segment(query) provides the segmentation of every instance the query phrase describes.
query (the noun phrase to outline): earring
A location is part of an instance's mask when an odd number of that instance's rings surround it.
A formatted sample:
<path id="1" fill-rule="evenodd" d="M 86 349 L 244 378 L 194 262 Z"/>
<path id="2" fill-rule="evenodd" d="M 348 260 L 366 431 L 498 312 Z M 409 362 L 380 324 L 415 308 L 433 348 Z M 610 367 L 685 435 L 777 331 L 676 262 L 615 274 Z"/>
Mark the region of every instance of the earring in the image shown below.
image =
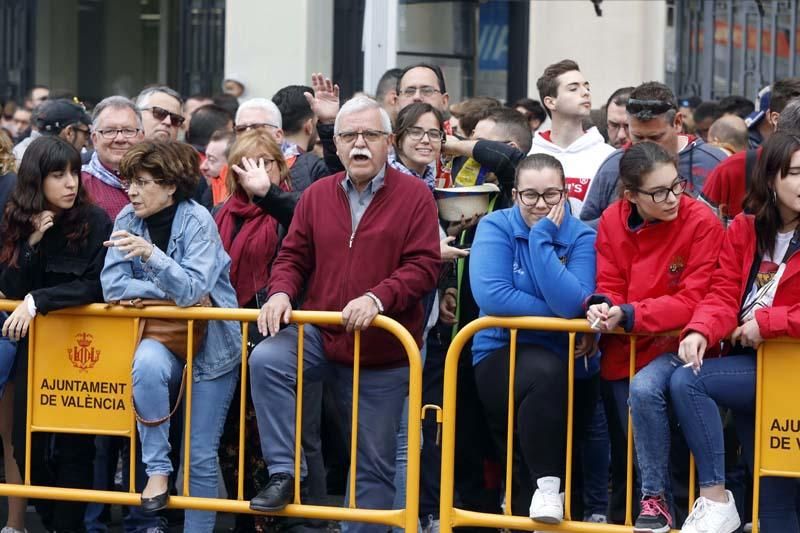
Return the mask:
<path id="1" fill-rule="evenodd" d="M 773 204 L 777 204 L 777 195 L 775 190 L 772 190 L 772 202 Z"/>

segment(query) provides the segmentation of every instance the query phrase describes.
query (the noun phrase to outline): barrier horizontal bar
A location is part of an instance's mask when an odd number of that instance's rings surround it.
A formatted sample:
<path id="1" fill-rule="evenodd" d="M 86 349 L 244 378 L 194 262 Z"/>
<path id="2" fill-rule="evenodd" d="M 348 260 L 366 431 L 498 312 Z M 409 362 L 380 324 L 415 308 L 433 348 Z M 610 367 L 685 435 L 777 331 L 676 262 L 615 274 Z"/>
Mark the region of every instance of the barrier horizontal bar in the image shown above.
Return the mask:
<path id="1" fill-rule="evenodd" d="M 768 470 L 761 468 L 760 471 L 760 476 L 763 477 L 765 476 L 770 477 L 777 477 L 796 478 L 800 479 L 800 472 L 795 472 L 775 470 Z"/>
<path id="2" fill-rule="evenodd" d="M 138 506 L 141 501 L 137 493 L 107 491 L 7 484 L 3 483 L 0 487 L 0 496 L 70 501 L 95 502 L 116 505 Z M 405 510 L 350 509 L 337 507 L 289 504 L 283 511 L 268 514 L 276 516 L 297 517 L 327 520 L 355 521 L 391 525 L 402 528 L 404 524 Z M 249 501 L 244 501 L 214 498 L 170 496 L 168 507 L 195 510 L 242 514 L 266 514 L 249 508 Z"/>
<path id="3" fill-rule="evenodd" d="M 631 533 L 631 526 L 582 522 L 571 522 L 565 521 L 558 525 L 536 522 L 529 518 L 520 516 L 501 515 L 475 512 L 454 508 L 451 515 L 452 521 L 452 527 L 463 527 L 468 526 L 507 530 L 548 531 L 579 533 Z M 679 530 L 671 530 L 671 533 L 679 533 Z"/>
<path id="4" fill-rule="evenodd" d="M 54 428 L 43 426 L 31 426 L 31 431 L 34 432 L 62 433 L 67 434 L 92 435 L 114 436 L 127 437 L 131 435 L 131 430 L 119 430 L 121 431 L 106 430 L 98 431 L 100 430 L 78 428 L 72 429 L 66 429 L 58 427 Z"/>

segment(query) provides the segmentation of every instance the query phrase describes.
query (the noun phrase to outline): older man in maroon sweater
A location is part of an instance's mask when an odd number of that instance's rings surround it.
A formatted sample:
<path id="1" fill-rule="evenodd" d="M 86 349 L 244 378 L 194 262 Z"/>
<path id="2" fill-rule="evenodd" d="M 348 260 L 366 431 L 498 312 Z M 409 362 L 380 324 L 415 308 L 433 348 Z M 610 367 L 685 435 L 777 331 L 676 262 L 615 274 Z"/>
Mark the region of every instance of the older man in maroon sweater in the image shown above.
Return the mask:
<path id="1" fill-rule="evenodd" d="M 298 204 L 289 231 L 273 267 L 269 287 L 270 296 L 258 318 L 259 331 L 270 336 L 255 348 L 250 358 L 251 385 L 264 457 L 271 475 L 268 486 L 251 501 L 251 509 L 277 512 L 292 500 L 293 480 L 297 329 L 294 325 L 279 331 L 281 323 L 288 323 L 293 303 L 303 296 L 303 310 L 342 310 L 343 326 L 305 326 L 304 380 L 332 379 L 343 417 L 348 420 L 351 407 L 354 330 L 362 330 L 358 441 L 357 503 L 360 508 L 390 509 L 393 501 L 396 437 L 408 384 L 407 358 L 401 344 L 380 329 L 367 329 L 378 313 L 397 319 L 421 344 L 424 316 L 422 297 L 435 288 L 440 262 L 436 204 L 423 182 L 385 166 L 392 141 L 390 118 L 373 99 L 358 96 L 343 105 L 334 124 L 337 151 L 346 171 L 318 180 L 305 191 Z M 385 526 L 346 523 L 346 531 L 385 531 Z"/>

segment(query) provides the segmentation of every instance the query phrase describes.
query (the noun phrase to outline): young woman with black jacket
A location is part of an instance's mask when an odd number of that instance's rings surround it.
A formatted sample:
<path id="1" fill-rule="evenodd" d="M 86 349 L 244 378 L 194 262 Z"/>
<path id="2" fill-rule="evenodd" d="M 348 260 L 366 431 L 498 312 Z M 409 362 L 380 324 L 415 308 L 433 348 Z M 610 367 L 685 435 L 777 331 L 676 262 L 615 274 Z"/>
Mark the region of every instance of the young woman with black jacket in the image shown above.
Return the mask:
<path id="1" fill-rule="evenodd" d="M 31 142 L 20 164 L 17 185 L 6 207 L 0 234 L 4 238 L 0 247 L 0 290 L 7 298 L 23 300 L 2 324 L 2 334 L 18 342 L 15 401 L 24 402 L 27 395 L 27 335 L 30 324 L 37 313 L 44 314 L 62 308 L 104 301 L 99 277 L 106 256 L 103 242 L 111 232 L 111 223 L 103 210 L 91 204 L 80 184 L 81 155 L 71 144 L 57 137 L 45 136 Z M 34 433 L 31 445 L 31 476 L 33 484 L 90 489 L 93 476 L 94 438 L 90 435 Z M 84 502 L 40 501 L 35 505 L 47 529 L 61 532 L 83 531 Z M 18 416 L 14 423 L 15 453 L 22 472 L 24 467 L 25 418 Z"/>

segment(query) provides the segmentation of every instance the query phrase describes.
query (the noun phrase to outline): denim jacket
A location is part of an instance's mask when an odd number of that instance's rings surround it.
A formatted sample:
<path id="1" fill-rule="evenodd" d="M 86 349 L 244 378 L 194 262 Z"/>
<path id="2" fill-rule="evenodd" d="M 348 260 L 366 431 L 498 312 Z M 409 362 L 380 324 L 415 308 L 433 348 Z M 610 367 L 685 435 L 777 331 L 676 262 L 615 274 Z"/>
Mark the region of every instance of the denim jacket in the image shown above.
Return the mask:
<path id="1" fill-rule="evenodd" d="M 125 253 L 113 247 L 108 250 L 101 276 L 104 298 L 107 302 L 138 298 L 174 300 L 179 307 L 191 307 L 208 294 L 214 307 L 237 308 L 237 299 L 230 281 L 230 258 L 223 248 L 216 224 L 208 211 L 198 203 L 188 200 L 179 203 L 173 222 L 166 253 L 156 247 L 148 262 L 143 262 L 139 256 L 129 260 L 124 259 Z M 214 379 L 229 372 L 241 362 L 241 336 L 239 323 L 232 321 L 209 321 L 207 331 L 193 366 L 193 377 L 195 381 Z M 130 203 L 117 216 L 113 231 L 124 230 L 150 240 L 145 221 L 135 215 Z"/>

